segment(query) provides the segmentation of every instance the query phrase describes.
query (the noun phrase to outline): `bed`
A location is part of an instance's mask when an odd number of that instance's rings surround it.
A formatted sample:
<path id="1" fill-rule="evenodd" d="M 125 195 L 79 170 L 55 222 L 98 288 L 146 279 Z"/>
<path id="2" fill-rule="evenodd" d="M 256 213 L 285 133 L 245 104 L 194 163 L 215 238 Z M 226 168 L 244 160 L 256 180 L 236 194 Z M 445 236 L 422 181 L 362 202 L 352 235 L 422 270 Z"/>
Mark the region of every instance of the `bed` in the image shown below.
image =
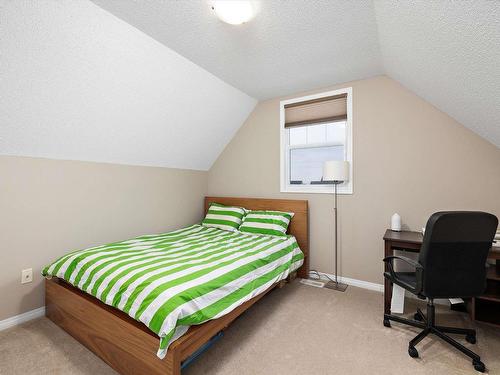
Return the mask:
<path id="1" fill-rule="evenodd" d="M 112 264 L 99 270 L 113 268 L 114 273 L 110 276 L 88 266 L 84 262 L 71 262 L 67 260 L 77 255 L 68 254 L 58 266 L 71 268 L 57 273 L 54 265 L 49 275 L 64 275 L 68 282 L 56 276 L 46 280 L 46 316 L 87 347 L 121 374 L 137 374 L 141 373 L 175 375 L 180 375 L 182 365 L 187 363 L 215 338 L 235 319 L 275 287 L 284 285 L 284 276 L 291 276 L 290 272 L 280 272 L 287 267 L 277 264 L 275 269 L 270 269 L 264 274 L 257 275 L 246 285 L 237 285 L 238 294 L 247 287 L 244 297 L 234 299 L 235 293 L 229 294 L 225 305 L 215 304 L 207 305 L 203 295 L 193 295 L 194 303 L 185 296 L 181 296 L 182 306 L 174 320 L 151 309 L 160 295 L 149 295 L 142 289 L 138 291 L 129 288 L 134 279 L 127 279 L 128 284 L 113 276 L 120 275 L 119 265 Z M 236 251 L 251 242 L 256 246 L 260 243 L 260 250 L 252 253 L 254 257 L 261 257 L 261 250 L 269 249 L 269 257 L 280 252 L 279 259 L 288 259 L 288 264 L 296 264 L 299 268 L 288 267 L 288 271 L 303 277 L 308 275 L 309 248 L 308 237 L 308 201 L 245 198 L 205 197 L 205 212 L 213 201 L 225 205 L 239 206 L 254 210 L 290 211 L 295 213 L 289 227 L 290 236 L 280 240 L 237 236 L 206 229 L 196 225 L 158 237 L 149 236 L 113 244 L 117 248 L 132 244 L 141 247 L 144 241 L 154 241 L 162 243 L 166 241 L 185 241 L 187 232 L 189 241 L 202 243 L 207 252 L 218 246 L 237 257 Z M 130 297 L 142 296 L 143 304 L 127 301 Z M 100 256 L 99 247 L 87 250 Z M 207 289 L 207 285 L 199 285 L 195 291 Z M 142 268 L 136 268 L 136 281 Z M 301 257 L 294 249 L 298 243 Z M 113 295 L 113 288 L 122 292 Z M 128 271 L 120 274 L 133 275 Z M 116 284 L 108 283 L 112 278 Z M 193 305 L 199 310 L 193 312 Z M 167 256 L 163 263 L 170 261 Z M 108 248 L 112 253 L 116 248 Z M 102 265 L 107 265 L 103 257 Z M 75 269 L 77 263 L 81 268 Z"/>

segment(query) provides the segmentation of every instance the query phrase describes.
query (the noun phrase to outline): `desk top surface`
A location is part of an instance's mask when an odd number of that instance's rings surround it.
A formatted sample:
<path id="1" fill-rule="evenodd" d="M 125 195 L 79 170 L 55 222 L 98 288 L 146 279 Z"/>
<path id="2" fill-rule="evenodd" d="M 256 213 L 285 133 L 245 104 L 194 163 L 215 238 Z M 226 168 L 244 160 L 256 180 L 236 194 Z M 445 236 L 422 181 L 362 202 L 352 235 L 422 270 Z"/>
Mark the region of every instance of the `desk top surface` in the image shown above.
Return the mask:
<path id="1" fill-rule="evenodd" d="M 395 241 L 409 243 L 417 244 L 421 244 L 423 240 L 423 235 L 421 232 L 411 231 L 402 231 L 398 232 L 387 229 L 384 235 L 383 239 L 386 241 Z M 492 246 L 489 258 L 500 259 L 500 247 L 498 243 L 497 243 Z"/>
<path id="2" fill-rule="evenodd" d="M 410 243 L 414 243 L 421 244 L 423 239 L 423 235 L 421 232 L 411 231 L 401 231 L 397 232 L 390 229 L 387 229 L 384 235 L 383 239 L 387 241 L 398 241 Z"/>

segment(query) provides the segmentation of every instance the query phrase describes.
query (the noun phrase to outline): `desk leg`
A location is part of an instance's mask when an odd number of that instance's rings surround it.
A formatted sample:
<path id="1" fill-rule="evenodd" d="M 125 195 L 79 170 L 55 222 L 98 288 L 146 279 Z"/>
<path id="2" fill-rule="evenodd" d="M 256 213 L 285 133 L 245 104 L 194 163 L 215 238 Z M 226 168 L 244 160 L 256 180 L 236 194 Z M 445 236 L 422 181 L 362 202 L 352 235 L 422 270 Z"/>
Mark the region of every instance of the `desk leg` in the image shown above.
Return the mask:
<path id="1" fill-rule="evenodd" d="M 391 308 L 392 290 L 392 284 L 388 279 L 384 277 L 384 314 L 389 314 L 391 313 L 390 306 Z M 391 242 L 389 241 L 385 241 L 385 247 L 384 251 L 385 257 L 392 255 L 393 251 L 392 250 Z M 389 270 L 387 263 L 384 263 L 384 266 L 385 272 L 388 272 Z"/>

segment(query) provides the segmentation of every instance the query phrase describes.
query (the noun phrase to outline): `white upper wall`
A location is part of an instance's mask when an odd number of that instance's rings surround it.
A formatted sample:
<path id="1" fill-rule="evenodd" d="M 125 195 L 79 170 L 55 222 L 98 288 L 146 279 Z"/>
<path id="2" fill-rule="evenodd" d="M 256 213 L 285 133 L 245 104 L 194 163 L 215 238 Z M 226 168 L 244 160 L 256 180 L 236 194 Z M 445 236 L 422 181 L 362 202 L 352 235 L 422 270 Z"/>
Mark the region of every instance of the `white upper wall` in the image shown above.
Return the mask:
<path id="1" fill-rule="evenodd" d="M 255 106 L 256 100 L 221 80 L 135 28 L 90 2 L 81 0 L 37 1 L 0 1 L 1 23 L 0 110 L 0 154 L 82 160 L 203 170 L 208 170 L 219 154 Z"/>

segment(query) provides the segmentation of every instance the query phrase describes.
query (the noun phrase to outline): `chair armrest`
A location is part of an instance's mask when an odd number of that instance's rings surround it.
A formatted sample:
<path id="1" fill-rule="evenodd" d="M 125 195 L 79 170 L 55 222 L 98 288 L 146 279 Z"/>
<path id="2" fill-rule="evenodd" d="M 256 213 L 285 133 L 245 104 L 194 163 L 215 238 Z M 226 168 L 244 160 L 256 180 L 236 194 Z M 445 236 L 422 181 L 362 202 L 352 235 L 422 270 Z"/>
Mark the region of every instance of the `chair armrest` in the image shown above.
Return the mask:
<path id="1" fill-rule="evenodd" d="M 423 273 L 424 269 L 421 264 L 416 261 L 406 257 L 402 256 L 387 256 L 382 260 L 387 263 L 392 278 L 397 280 L 397 276 L 395 273 L 393 264 L 394 260 L 400 260 L 414 267 L 416 275 L 416 286 L 415 291 L 414 289 L 415 294 L 419 294 L 422 290 Z"/>
<path id="2" fill-rule="evenodd" d="M 416 261 L 406 257 L 400 256 L 388 256 L 383 259 L 384 262 L 389 263 L 389 264 L 391 267 L 394 259 L 401 260 L 408 264 L 412 266 L 416 269 L 421 268 L 419 269 L 423 269 L 422 265 Z"/>

